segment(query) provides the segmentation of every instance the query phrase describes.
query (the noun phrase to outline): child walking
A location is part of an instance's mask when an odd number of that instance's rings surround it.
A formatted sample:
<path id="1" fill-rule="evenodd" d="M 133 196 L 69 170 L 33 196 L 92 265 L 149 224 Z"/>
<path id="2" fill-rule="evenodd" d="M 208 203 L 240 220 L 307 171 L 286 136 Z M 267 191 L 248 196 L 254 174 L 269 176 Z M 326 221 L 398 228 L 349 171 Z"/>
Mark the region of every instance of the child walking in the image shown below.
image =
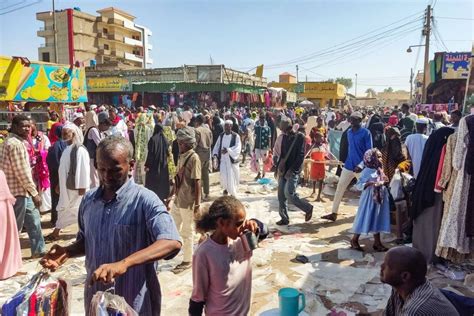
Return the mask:
<path id="1" fill-rule="evenodd" d="M 199 245 L 194 254 L 192 263 L 193 281 L 193 289 L 188 311 L 191 316 L 201 315 L 204 308 L 206 315 L 247 315 L 250 309 L 252 272 L 250 259 L 253 251 L 245 249 L 240 236 L 247 230 L 256 232 L 259 224 L 254 220 L 246 220 L 246 214 L 245 209 L 241 202 L 232 196 L 225 196 L 215 200 L 207 212 L 196 223 L 196 229 L 202 233 L 213 231 L 210 237 Z"/>
<path id="2" fill-rule="evenodd" d="M 325 164 L 327 153 L 327 149 L 324 143 L 324 136 L 320 131 L 315 131 L 313 138 L 313 144 L 309 153 L 308 152 L 311 163 L 310 176 L 310 180 L 312 183 L 313 189 L 312 196 L 316 195 L 316 184 L 318 184 L 318 193 L 317 197 L 315 201 L 320 202 L 325 202 L 321 197 L 321 193 L 323 188 L 323 184 L 325 177 Z"/>
<path id="3" fill-rule="evenodd" d="M 352 230 L 354 235 L 351 241 L 351 248 L 356 250 L 363 251 L 359 243 L 359 238 L 362 233 L 366 234 L 370 233 L 374 233 L 374 240 L 373 249 L 379 252 L 383 252 L 388 250 L 382 243 L 380 237 L 380 232 L 390 232 L 390 214 L 389 197 L 387 187 L 385 186 L 388 180 L 383 171 L 382 166 L 382 155 L 380 151 L 374 148 L 367 151 L 364 155 L 364 161 L 365 167 L 362 171 L 359 179 L 356 185 L 357 189 L 362 191 L 359 202 L 359 206 L 357 211 Z"/>

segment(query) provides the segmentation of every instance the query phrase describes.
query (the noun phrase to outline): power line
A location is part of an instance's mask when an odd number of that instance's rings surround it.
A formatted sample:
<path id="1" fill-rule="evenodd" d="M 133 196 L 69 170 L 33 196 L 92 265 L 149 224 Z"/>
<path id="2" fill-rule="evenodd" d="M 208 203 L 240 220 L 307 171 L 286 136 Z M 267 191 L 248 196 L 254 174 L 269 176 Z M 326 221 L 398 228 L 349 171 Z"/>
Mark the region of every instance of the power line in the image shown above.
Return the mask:
<path id="1" fill-rule="evenodd" d="M 459 20 L 473 21 L 474 19 L 472 18 L 467 18 L 451 17 L 443 17 L 437 16 L 436 18 L 440 19 L 444 19 Z"/>
<path id="2" fill-rule="evenodd" d="M 389 24 L 366 33 L 346 41 L 340 43 L 325 49 L 314 52 L 310 54 L 289 60 L 273 64 L 270 64 L 266 66 L 267 69 L 280 68 L 288 65 L 295 64 L 310 60 L 325 54 L 329 54 L 336 49 L 342 49 L 365 41 L 371 38 L 371 37 L 359 41 L 353 42 L 356 40 L 360 39 L 376 32 L 382 30 L 418 15 L 417 19 L 410 22 L 406 24 L 400 25 L 387 31 L 382 32 L 381 34 L 388 33 L 415 22 L 422 19 L 423 16 L 418 16 L 425 11 L 420 11 L 404 18 L 396 21 Z M 233 67 L 239 69 L 251 68 L 247 66 L 248 67 Z M 380 35 L 379 33 L 374 36 Z"/>
<path id="3" fill-rule="evenodd" d="M 9 8 L 17 6 L 26 2 L 26 0 L 24 0 L 17 2 L 6 6 L 1 8 L 0 7 L 0 11 L 3 10 L 5 10 Z"/>
<path id="4" fill-rule="evenodd" d="M 387 36 L 391 33 L 398 31 L 404 27 L 406 27 L 421 20 L 421 17 L 416 19 L 402 25 L 397 26 L 393 28 L 363 39 L 351 43 L 351 41 L 342 43 L 329 48 L 325 49 L 313 54 L 309 57 L 303 58 L 287 63 L 283 63 L 279 64 L 269 65 L 269 67 L 276 67 L 285 66 L 296 63 L 301 64 L 309 63 L 317 57 L 320 57 L 330 55 L 336 52 L 340 52 L 344 50 L 350 49 L 354 46 L 364 46 L 368 40 L 375 38 L 377 39 L 381 39 Z"/>
<path id="5" fill-rule="evenodd" d="M 0 16 L 5 15 L 9 13 L 15 12 L 22 9 L 35 5 L 43 1 L 44 0 L 37 0 L 29 4 L 26 4 L 22 6 L 9 10 L 5 12 L 0 12 Z"/>

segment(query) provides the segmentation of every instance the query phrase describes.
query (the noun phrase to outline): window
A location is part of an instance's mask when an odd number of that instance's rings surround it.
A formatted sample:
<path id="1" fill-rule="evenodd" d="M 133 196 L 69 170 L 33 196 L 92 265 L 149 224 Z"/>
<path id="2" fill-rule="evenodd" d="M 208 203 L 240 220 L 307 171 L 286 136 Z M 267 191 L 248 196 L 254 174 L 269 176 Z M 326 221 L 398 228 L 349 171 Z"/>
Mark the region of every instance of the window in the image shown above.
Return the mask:
<path id="1" fill-rule="evenodd" d="M 109 50 L 109 45 L 108 44 L 104 44 L 104 50 Z"/>
<path id="2" fill-rule="evenodd" d="M 42 61 L 46 62 L 50 62 L 50 53 L 48 52 L 43 52 L 42 55 Z"/>
<path id="3" fill-rule="evenodd" d="M 106 34 L 108 33 L 108 29 L 107 28 L 103 28 L 103 33 Z"/>

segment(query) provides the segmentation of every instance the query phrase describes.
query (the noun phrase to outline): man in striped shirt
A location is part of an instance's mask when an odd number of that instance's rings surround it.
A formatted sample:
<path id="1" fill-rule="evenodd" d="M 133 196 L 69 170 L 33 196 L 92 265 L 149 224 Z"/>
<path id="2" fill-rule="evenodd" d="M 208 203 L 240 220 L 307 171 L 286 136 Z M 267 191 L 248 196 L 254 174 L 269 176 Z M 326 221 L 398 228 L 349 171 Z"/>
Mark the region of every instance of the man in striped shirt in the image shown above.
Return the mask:
<path id="1" fill-rule="evenodd" d="M 405 246 L 401 246 L 390 249 L 386 255 L 383 263 L 381 267 L 381 282 L 392 285 L 392 293 L 389 299 L 385 310 L 384 315 L 389 316 L 396 316 L 401 315 L 405 316 L 428 315 L 446 315 L 455 316 L 459 314 L 455 308 L 443 294 L 426 279 L 427 267 L 425 259 L 422 253 L 417 249 Z"/>
<path id="2" fill-rule="evenodd" d="M 101 186 L 86 193 L 79 208 L 79 231 L 74 243 L 66 247 L 54 245 L 51 250 L 41 261 L 42 266 L 54 271 L 69 258 L 85 255 L 85 262 L 87 274 L 84 298 L 86 315 L 89 315 L 90 304 L 93 296 L 97 291 L 103 291 L 114 286 L 116 294 L 123 297 L 131 307 L 141 315 L 160 315 L 161 305 L 161 293 L 159 281 L 156 273 L 157 261 L 161 259 L 169 259 L 175 256 L 181 248 L 181 242 L 174 221 L 159 198 L 151 191 L 134 183 L 130 175 L 134 165 L 132 144 L 120 135 L 112 135 L 102 140 L 97 147 L 97 168 Z"/>
<path id="3" fill-rule="evenodd" d="M 32 257 L 42 256 L 45 252 L 45 245 L 43 235 L 41 229 L 41 222 L 39 210 L 42 201 L 32 177 L 32 172 L 26 147 L 24 143 L 30 134 L 31 123 L 30 118 L 24 115 L 17 115 L 12 119 L 11 132 L 0 148 L 0 169 L 4 171 L 10 191 L 15 197 L 16 201 L 14 207 L 18 230 L 21 230 L 25 226 L 30 240 Z"/>

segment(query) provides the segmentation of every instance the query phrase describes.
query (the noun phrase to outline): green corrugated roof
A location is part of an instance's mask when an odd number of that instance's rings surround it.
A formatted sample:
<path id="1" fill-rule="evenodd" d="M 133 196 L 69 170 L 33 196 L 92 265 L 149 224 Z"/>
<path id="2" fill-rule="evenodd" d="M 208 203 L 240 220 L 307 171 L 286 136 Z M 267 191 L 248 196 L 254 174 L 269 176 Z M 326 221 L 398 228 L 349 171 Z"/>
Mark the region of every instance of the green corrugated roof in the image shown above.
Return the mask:
<path id="1" fill-rule="evenodd" d="M 230 92 L 252 93 L 257 94 L 262 94 L 265 90 L 265 88 L 233 83 L 232 84 L 218 83 L 204 83 L 182 82 L 146 82 L 144 83 L 133 83 L 133 92 L 156 92 L 160 93 L 179 92 L 215 92 L 219 91 Z"/>

